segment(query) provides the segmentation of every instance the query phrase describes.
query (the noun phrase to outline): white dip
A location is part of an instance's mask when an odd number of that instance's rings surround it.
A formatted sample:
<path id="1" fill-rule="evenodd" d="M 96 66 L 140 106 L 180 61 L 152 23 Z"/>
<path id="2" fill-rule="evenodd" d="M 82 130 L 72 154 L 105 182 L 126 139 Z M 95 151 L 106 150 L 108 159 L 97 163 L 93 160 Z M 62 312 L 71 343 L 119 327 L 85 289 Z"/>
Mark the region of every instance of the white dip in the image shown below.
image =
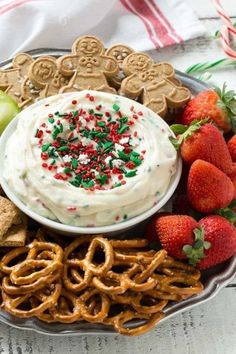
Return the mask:
<path id="1" fill-rule="evenodd" d="M 33 105 L 20 113 L 17 128 L 10 138 L 7 144 L 4 166 L 4 177 L 15 194 L 31 209 L 41 215 L 68 225 L 79 226 L 102 226 L 117 223 L 140 214 L 149 209 L 163 197 L 167 190 L 172 176 L 176 172 L 177 154 L 169 139 L 170 131 L 166 123 L 154 113 L 140 104 L 120 96 L 100 92 L 88 91 L 82 91 L 54 96 Z"/>

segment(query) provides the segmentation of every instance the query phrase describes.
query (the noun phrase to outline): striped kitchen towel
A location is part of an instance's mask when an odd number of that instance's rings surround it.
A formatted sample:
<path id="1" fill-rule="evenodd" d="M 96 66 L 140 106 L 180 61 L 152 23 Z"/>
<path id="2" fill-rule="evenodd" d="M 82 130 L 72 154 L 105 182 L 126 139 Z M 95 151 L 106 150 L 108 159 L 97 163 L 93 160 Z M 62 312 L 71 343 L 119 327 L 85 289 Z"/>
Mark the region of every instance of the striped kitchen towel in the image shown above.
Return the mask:
<path id="1" fill-rule="evenodd" d="M 99 36 L 107 46 L 117 43 L 127 43 L 138 51 L 145 51 L 156 48 L 160 48 L 187 40 L 204 34 L 205 30 L 187 3 L 183 0 L 59 0 L 0 0 L 0 60 L 4 60 L 18 52 L 42 47 L 63 48 L 69 48 L 76 37 L 87 34 Z"/>

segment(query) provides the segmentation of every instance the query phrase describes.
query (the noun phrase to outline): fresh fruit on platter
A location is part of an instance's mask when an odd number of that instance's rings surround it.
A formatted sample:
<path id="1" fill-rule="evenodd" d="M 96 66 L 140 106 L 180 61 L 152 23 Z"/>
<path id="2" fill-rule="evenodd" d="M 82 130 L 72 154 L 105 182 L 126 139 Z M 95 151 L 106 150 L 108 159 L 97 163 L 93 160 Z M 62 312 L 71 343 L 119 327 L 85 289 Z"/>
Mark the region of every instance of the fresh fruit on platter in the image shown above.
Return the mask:
<path id="1" fill-rule="evenodd" d="M 194 120 L 201 120 L 205 118 L 209 118 L 210 120 L 214 121 L 217 126 L 226 133 L 231 130 L 235 131 L 236 127 L 236 105 L 235 92 L 231 90 L 227 91 L 224 83 L 222 90 L 218 88 L 213 89 L 204 91 L 200 93 L 187 103 L 182 115 L 179 120 L 179 123 L 186 125 L 188 125 Z"/>
<path id="2" fill-rule="evenodd" d="M 229 152 L 231 156 L 233 162 L 236 162 L 236 133 L 228 142 L 227 144 Z"/>
<path id="3" fill-rule="evenodd" d="M 9 123 L 15 116 L 20 110 L 20 109 L 17 104 L 10 96 L 5 93 L 1 91 L 0 92 L 0 134 L 1 134 Z"/>
<path id="4" fill-rule="evenodd" d="M 216 265 L 228 259 L 236 253 L 236 229 L 231 223 L 221 216 L 215 215 L 210 215 L 203 218 L 198 222 L 188 215 L 171 215 L 167 216 L 158 217 L 156 221 L 156 232 L 163 248 L 167 251 L 170 256 L 181 259 L 188 259 L 189 263 L 201 269 L 205 269 Z"/>
<path id="5" fill-rule="evenodd" d="M 187 185 L 187 192 L 188 198 L 192 206 L 198 211 L 205 213 L 213 212 L 216 209 L 224 208 L 228 206 L 233 199 L 235 193 L 234 186 L 231 180 L 227 175 L 212 164 L 208 162 L 199 159 L 194 162 L 191 166 L 189 173 Z"/>
<path id="6" fill-rule="evenodd" d="M 163 248 L 167 251 L 169 255 L 181 259 L 187 259 L 186 255 L 183 251 L 183 246 L 187 244 L 193 244 L 194 240 L 194 235 L 193 230 L 197 228 L 199 223 L 191 217 L 187 215 L 171 215 L 167 216 L 158 217 L 156 221 L 156 229 L 157 235 L 160 241 Z"/>
<path id="7" fill-rule="evenodd" d="M 187 164 L 192 164 L 195 160 L 200 159 L 211 163 L 227 174 L 232 172 L 232 160 L 225 140 L 218 128 L 204 120 L 197 122 L 192 122 L 190 126 L 173 125 L 172 128 L 174 132 L 182 129 L 183 133 L 179 135 L 177 139 L 175 140 L 172 139 L 172 142 L 177 149 L 180 148 L 180 152 L 183 159 Z"/>

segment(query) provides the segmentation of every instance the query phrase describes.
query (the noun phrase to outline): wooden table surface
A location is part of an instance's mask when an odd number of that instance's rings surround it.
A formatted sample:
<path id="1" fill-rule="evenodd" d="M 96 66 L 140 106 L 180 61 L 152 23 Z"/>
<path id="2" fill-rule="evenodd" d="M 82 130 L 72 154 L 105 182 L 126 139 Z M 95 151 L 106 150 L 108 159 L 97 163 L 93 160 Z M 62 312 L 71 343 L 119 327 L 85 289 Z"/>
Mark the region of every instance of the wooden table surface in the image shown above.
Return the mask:
<path id="1" fill-rule="evenodd" d="M 38 354 L 57 353 L 88 354 L 140 354 L 144 353 L 167 354 L 200 354 L 236 354 L 236 278 L 228 287 L 223 289 L 214 299 L 189 311 L 177 316 L 161 325 L 149 333 L 137 338 L 129 338 L 118 336 L 96 336 L 72 337 L 49 337 L 26 331 L 22 331 L 0 324 L 0 353 L 17 354 L 27 353 Z M 222 24 L 210 0 L 186 0 L 195 10 L 208 31 L 208 36 L 189 41 L 183 44 L 151 53 L 156 59 L 170 61 L 178 70 L 183 70 L 193 63 L 223 58 L 224 54 L 218 42 L 211 37 Z M 229 87 L 236 89 L 236 69 L 226 69 L 213 73 L 212 80 L 221 85 L 225 80 Z M 223 3 L 230 16 L 236 21 L 236 0 L 224 0 Z"/>

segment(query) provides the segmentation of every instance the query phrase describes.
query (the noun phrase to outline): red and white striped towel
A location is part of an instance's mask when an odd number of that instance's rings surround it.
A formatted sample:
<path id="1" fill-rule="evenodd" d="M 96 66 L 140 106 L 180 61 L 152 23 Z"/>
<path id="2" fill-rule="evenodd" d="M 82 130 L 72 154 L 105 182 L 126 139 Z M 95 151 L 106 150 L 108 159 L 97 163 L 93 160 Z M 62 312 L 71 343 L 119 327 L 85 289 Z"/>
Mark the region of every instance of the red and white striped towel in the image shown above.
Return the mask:
<path id="1" fill-rule="evenodd" d="M 192 10 L 184 0 L 67 0 L 0 0 L 0 60 L 4 60 L 18 52 L 41 47 L 69 48 L 76 37 L 86 34 L 92 34 L 100 37 L 107 46 L 117 43 L 126 43 L 139 51 L 145 51 L 155 48 L 160 48 L 187 40 L 204 34 L 205 30 L 194 14 Z"/>

